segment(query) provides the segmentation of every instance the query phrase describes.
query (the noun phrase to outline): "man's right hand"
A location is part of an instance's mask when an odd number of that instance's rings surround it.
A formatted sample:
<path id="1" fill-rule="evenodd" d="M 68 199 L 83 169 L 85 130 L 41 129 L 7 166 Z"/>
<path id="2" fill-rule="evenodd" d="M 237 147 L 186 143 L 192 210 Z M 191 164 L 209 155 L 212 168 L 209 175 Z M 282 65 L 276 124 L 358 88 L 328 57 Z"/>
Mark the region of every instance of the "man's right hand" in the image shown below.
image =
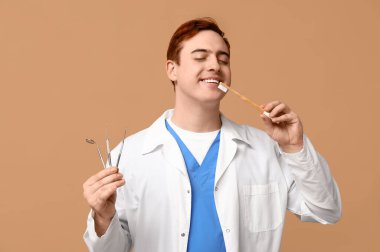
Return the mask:
<path id="1" fill-rule="evenodd" d="M 105 169 L 92 176 L 84 182 L 83 187 L 83 193 L 84 197 L 89 205 L 92 209 L 94 213 L 95 227 L 96 232 L 99 237 L 105 233 L 116 211 L 115 209 L 116 197 L 116 189 L 124 185 L 125 181 L 122 174 L 117 171 L 119 170 L 115 167 L 112 167 Z"/>

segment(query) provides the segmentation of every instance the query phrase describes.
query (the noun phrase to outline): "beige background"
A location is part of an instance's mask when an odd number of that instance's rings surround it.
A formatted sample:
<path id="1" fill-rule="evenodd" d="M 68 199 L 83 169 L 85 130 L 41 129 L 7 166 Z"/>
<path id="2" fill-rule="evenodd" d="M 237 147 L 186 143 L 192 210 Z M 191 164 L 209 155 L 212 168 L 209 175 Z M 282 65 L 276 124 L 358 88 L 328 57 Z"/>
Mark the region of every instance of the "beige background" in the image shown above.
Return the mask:
<path id="1" fill-rule="evenodd" d="M 283 239 L 282 251 L 380 251 L 378 236 L 380 201 L 380 176 L 378 159 L 379 121 L 380 2 L 375 0 L 337 1 L 274 0 L 203 1 L 127 1 L 69 0 L 65 1 L 33 0 L 0 0 L 0 108 L 1 112 L 0 135 L 1 169 L 0 198 L 0 251 L 87 251 L 82 239 L 88 208 L 82 197 L 82 184 L 87 177 L 101 169 L 94 146 L 85 144 L 84 139 L 91 136 L 104 146 L 104 129 L 108 127 L 113 147 L 121 138 L 125 127 L 129 135 L 150 125 L 163 111 L 173 105 L 173 91 L 164 71 L 166 50 L 171 35 L 180 24 L 194 17 L 211 16 L 217 20 L 231 42 L 233 82 L 235 88 L 257 102 L 262 103 L 277 99 L 287 102 L 302 118 L 306 132 L 320 152 L 328 159 L 334 175 L 340 187 L 343 200 L 343 219 L 336 225 L 327 226 L 300 222 L 295 216 L 288 214 Z M 222 111 L 233 120 L 262 128 L 258 113 L 230 93 L 223 101 Z"/>

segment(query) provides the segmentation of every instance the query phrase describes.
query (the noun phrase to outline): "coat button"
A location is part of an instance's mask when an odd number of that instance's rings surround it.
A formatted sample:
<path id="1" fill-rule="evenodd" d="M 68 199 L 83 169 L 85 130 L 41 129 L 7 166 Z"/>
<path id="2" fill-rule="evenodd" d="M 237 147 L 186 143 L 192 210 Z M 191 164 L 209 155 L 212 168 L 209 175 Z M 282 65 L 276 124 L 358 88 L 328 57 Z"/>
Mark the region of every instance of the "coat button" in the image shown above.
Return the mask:
<path id="1" fill-rule="evenodd" d="M 188 195 L 190 192 L 190 190 L 187 190 Z"/>
<path id="2" fill-rule="evenodd" d="M 230 229 L 226 229 L 226 232 L 229 233 L 230 231 Z"/>
<path id="3" fill-rule="evenodd" d="M 215 187 L 215 191 L 218 191 L 218 187 Z"/>
<path id="4" fill-rule="evenodd" d="M 181 236 L 184 237 L 185 235 L 185 233 L 181 233 Z"/>

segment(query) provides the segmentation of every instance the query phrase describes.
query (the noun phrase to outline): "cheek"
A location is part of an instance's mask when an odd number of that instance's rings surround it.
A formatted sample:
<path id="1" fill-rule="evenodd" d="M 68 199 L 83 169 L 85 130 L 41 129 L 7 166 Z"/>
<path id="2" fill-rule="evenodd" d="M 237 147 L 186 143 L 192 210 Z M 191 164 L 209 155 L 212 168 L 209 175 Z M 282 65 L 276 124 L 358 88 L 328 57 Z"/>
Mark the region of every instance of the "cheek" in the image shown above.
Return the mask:
<path id="1" fill-rule="evenodd" d="M 230 80 L 231 78 L 231 72 L 229 67 L 225 67 L 227 68 L 223 70 L 225 71 L 222 72 L 224 72 L 224 76 L 227 77 L 225 78 Z"/>
<path id="2" fill-rule="evenodd" d="M 197 65 L 192 64 L 188 64 L 190 65 L 184 66 L 184 68 L 180 71 L 182 71 L 181 74 L 186 77 L 189 78 L 193 78 L 198 77 L 199 73 L 200 75 L 203 70 L 202 67 Z"/>

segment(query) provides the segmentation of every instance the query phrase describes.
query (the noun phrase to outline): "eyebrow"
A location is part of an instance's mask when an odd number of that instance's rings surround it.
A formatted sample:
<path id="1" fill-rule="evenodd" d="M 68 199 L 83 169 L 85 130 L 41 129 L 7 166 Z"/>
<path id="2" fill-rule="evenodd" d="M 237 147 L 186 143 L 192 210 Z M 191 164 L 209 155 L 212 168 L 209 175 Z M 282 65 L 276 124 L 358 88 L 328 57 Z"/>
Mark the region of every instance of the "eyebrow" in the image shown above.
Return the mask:
<path id="1" fill-rule="evenodd" d="M 199 52 L 210 53 L 211 51 L 212 50 L 202 49 L 196 49 L 192 51 L 191 54 Z M 229 53 L 225 52 L 226 51 L 219 50 L 218 52 L 217 50 L 217 55 L 226 55 L 229 59 L 230 57 Z"/>

